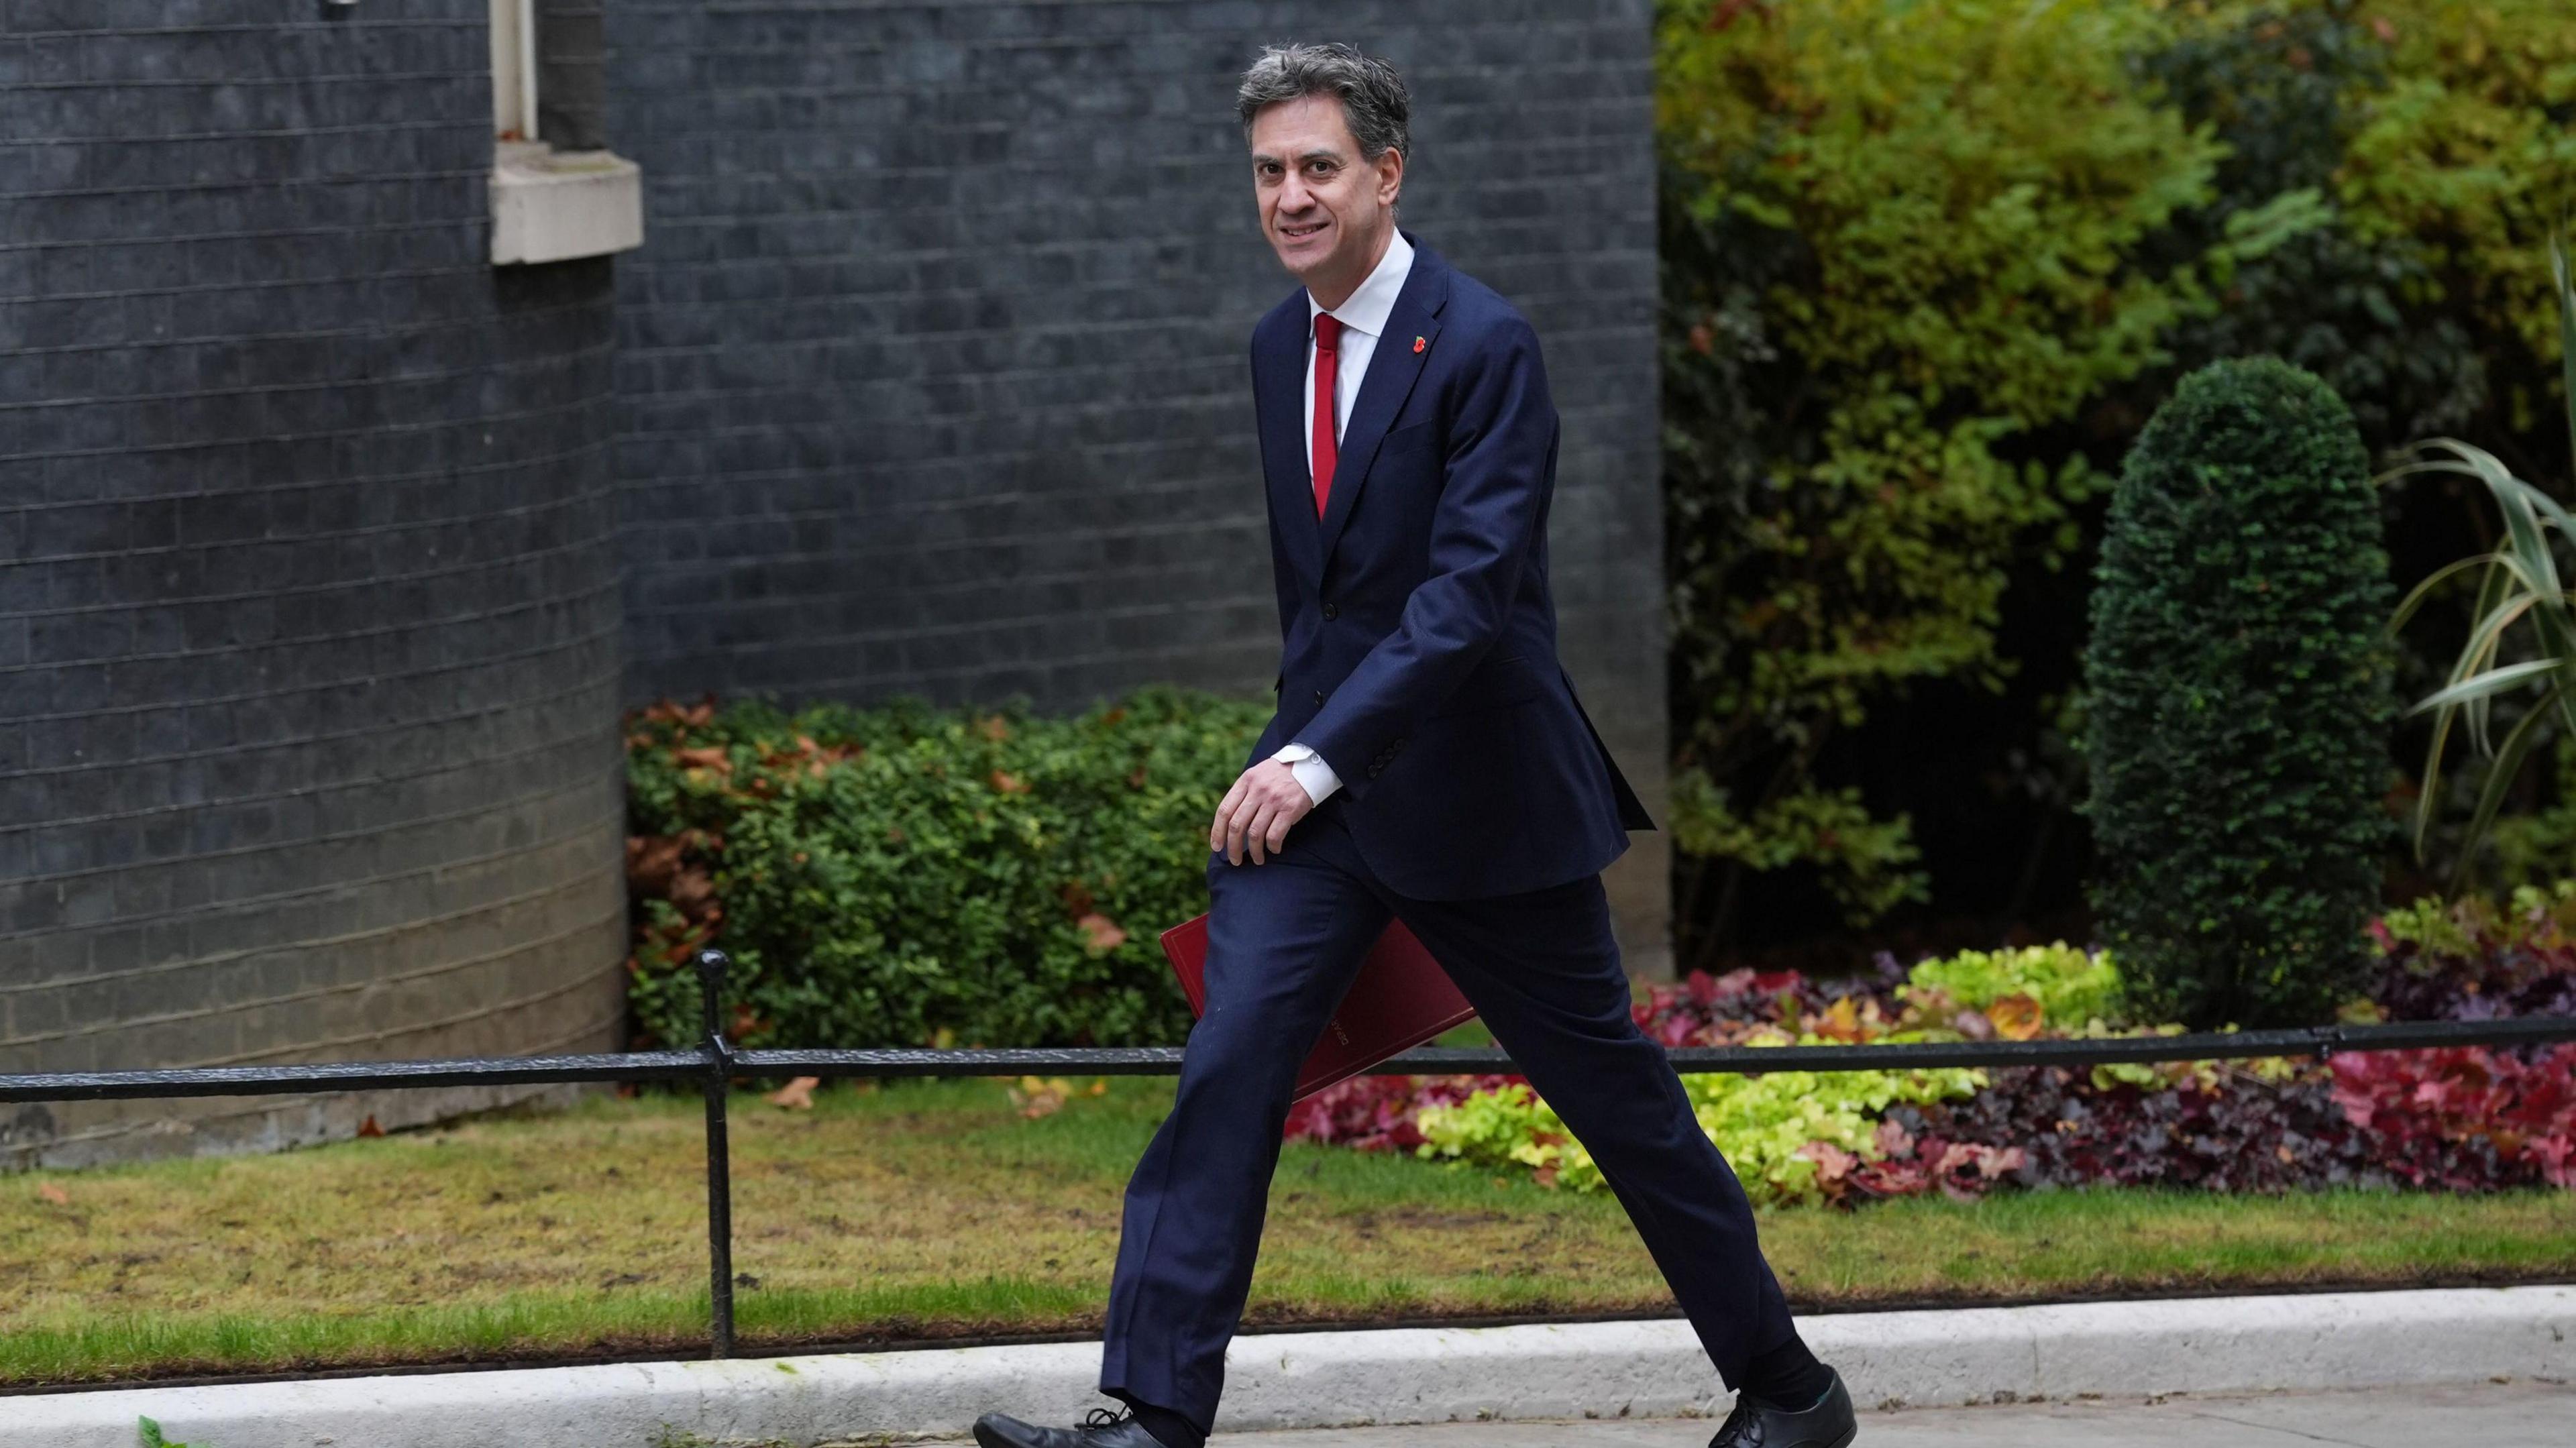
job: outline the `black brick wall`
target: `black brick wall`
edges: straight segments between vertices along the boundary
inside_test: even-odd
[[[614,282],[607,259],[499,270],[487,262],[491,103],[486,0],[372,0],[343,11],[304,0],[0,0],[0,1071],[613,1047],[622,981],[616,506],[612,478]],[[278,1142],[343,1131],[370,1110],[391,1125],[459,1102],[414,1096],[0,1110],[0,1165]]]
[[[1263,41],[1346,38],[1396,61],[1417,97],[1403,223],[1522,307],[1540,331],[1566,433],[1552,542],[1567,657],[1595,715],[1650,799],[1661,794],[1663,728],[1649,0],[1372,0],[1368,3],[890,3],[822,0],[791,7],[712,7],[695,0],[623,0],[607,12],[610,137],[645,168],[648,245],[620,264],[619,439],[627,557],[628,701],[713,691],[866,699],[910,691],[952,701],[1023,694],[1063,707],[1148,679],[1266,692],[1278,650],[1244,350],[1253,319],[1292,287],[1261,241],[1231,93]],[[1643,836],[1614,876],[1633,965],[1661,965],[1664,888],[1660,836]]]
[[[538,0],[538,137],[559,149],[588,150],[606,147],[605,7],[601,0]]]

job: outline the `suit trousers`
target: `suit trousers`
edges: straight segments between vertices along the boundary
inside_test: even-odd
[[[1727,1386],[1739,1386],[1751,1359],[1795,1335],[1783,1294],[1758,1248],[1752,1208],[1736,1176],[1701,1127],[1663,1050],[1638,1031],[1599,875],[1523,893],[1470,900],[1419,901],[1392,893],[1362,860],[1342,819],[1348,795],[1334,794],[1292,828],[1285,849],[1257,865],[1212,855],[1208,870],[1212,896],[1204,1013],[1189,1035],[1175,1103],[1136,1167],[1127,1190],[1106,1326],[1100,1390],[1114,1398],[1166,1408],[1211,1429],[1222,1389],[1225,1353],[1245,1305],[1296,1075],[1389,918],[1401,918],[1452,978],[1526,1077],[1594,1157]]]

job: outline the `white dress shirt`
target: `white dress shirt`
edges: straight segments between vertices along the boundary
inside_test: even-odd
[[[1409,271],[1414,249],[1399,231],[1394,233],[1379,263],[1348,299],[1330,311],[1344,325],[1337,347],[1334,430],[1337,443],[1345,428],[1366,370]],[[1271,757],[1290,763],[1292,775],[1318,805],[1342,783],[1330,765],[1309,746],[1291,741]],[[1303,394],[1303,419],[1311,492],[1315,349],[1311,319],[1325,311],[1309,293],[1310,323]],[[1344,479],[1337,467],[1336,485]]]

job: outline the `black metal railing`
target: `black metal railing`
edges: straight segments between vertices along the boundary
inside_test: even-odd
[[[733,1077],[977,1077],[1061,1071],[1098,1075],[1176,1075],[1184,1055],[1178,1047],[1092,1048],[739,1050],[725,1039],[720,1013],[729,961],[721,951],[706,950],[695,959],[701,987],[703,1040],[695,1050],[37,1074],[0,1074],[0,1103],[97,1099],[158,1099],[341,1090],[697,1079],[705,1101],[712,1358],[732,1356],[734,1329],[727,1097]],[[2456,1046],[2506,1046],[2576,1040],[2576,1016],[2548,1015],[2481,1021],[2435,1021],[2108,1038],[1672,1048],[1667,1056],[1682,1072],[1707,1073],[2148,1063]],[[1466,1074],[1512,1070],[1510,1057],[1498,1049],[1421,1048],[1369,1067],[1372,1075]]]

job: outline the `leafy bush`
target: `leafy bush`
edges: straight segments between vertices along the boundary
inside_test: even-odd
[[[2276,353],[2323,376],[2352,406],[2374,450],[2442,432],[2475,439],[2529,477],[2560,476],[2556,351],[2543,240],[2576,195],[2576,148],[2566,140],[2576,43],[2562,0],[2193,0],[1892,5],[1876,0],[1659,0],[1657,28],[1666,500],[1673,629],[1673,829],[1682,960],[1710,964],[1742,934],[1805,934],[1925,902],[1944,915],[2023,918],[2072,902],[2082,883],[2081,767],[2067,746],[2081,637],[2093,497],[2175,377],[2214,358]],[[2405,494],[2404,583],[2485,540],[2456,497],[2426,488]],[[2436,610],[2408,634],[2409,667],[2457,646],[2461,620]]]
[[[2379,1165],[2371,1138],[2338,1107],[2330,1081],[2313,1068],[2276,1081],[2234,1066],[2171,1063],[2143,1069],[2145,1079],[2104,1081],[2085,1071],[2053,1066],[1994,1071],[1989,1085],[1970,1100],[1891,1109],[1886,1120],[1909,1150],[1888,1152],[1885,1164],[1857,1172],[1854,1187],[1864,1197],[1913,1194],[1944,1183],[1926,1178],[1925,1157],[1936,1163],[1954,1147],[2021,1148],[2023,1158],[2006,1176],[2007,1185],[2042,1189],[2090,1184],[2183,1187],[2235,1192],[2268,1192],[2335,1185],[2390,1186],[2397,1180]]]
[[[2149,1076],[2110,1081],[2057,1066],[1998,1071],[1972,1099],[1890,1107],[1880,1127],[1883,1154],[1851,1172],[1851,1191],[1860,1199],[1942,1189],[1959,1196],[1997,1185],[2044,1189],[2099,1184],[2264,1193],[2338,1186],[2483,1191],[2540,1184],[2576,1185],[2576,1043],[2539,1047],[2530,1061],[2474,1048],[2338,1053],[2329,1066],[2161,1062]],[[1960,1164],[2011,1148],[2021,1157],[2000,1173],[1958,1171]]]
[[[2377,1160],[2411,1184],[2469,1190],[2542,1181],[2561,1187],[2576,1187],[2576,1043],[2560,1043],[2536,1052],[2529,1061],[2475,1047],[2343,1054],[2334,1061],[2334,1097],[2355,1124],[2369,1129],[2378,1141]]]
[[[1967,950],[1951,957],[1921,961],[1909,973],[1909,990],[1941,990],[1964,1006],[1984,1011],[2005,997],[2022,996],[2038,1002],[2045,1026],[2061,1031],[2082,1029],[2088,1020],[2115,1021],[2122,1017],[2121,977],[2107,953],[2094,954],[2058,941],[2047,945],[1984,952]]]
[[[1294,1102],[1282,1137],[1367,1151],[1415,1151],[1426,1143],[1420,1120],[1426,1108],[1454,1106],[1481,1092],[1491,1093],[1526,1082],[1519,1075],[1499,1074],[1478,1076],[1402,1077],[1365,1075],[1352,1077]]]
[[[2385,913],[2371,928],[2382,958],[2372,998],[2385,1017],[2403,1020],[2482,1019],[2541,1014],[2576,1014],[2576,881],[2562,880],[2553,887],[2519,886],[2504,909],[2478,895],[2447,903],[2430,897]]]
[[[1657,986],[1634,1009],[1642,1032],[1666,1046],[1923,1040],[2039,1034],[2045,1011],[2101,1034],[2118,995],[2118,976],[2109,961],[2062,945],[1927,960],[1906,971],[1882,955],[1876,971],[1848,980],[1820,984],[1797,972],[1695,974],[1679,986]],[[1892,1150],[1876,1123],[1892,1104],[1937,1102],[1970,1095],[1986,1079],[1979,1070],[1686,1074],[1683,1082],[1701,1124],[1758,1202],[1838,1200],[1861,1172]],[[1304,1102],[1287,1127],[1289,1137],[1495,1165],[1533,1167],[1541,1181],[1587,1191],[1603,1184],[1597,1166],[1543,1100],[1518,1076],[1344,1083]],[[1992,1181],[2020,1165],[2020,1156],[2006,1144],[1964,1147],[1936,1173],[1949,1190]],[[1882,1192],[1906,1169],[1900,1165],[1873,1178]]]
[[[1759,972],[1742,968],[1715,977],[1695,970],[1677,985],[1654,985],[1633,1011],[1644,1034],[1665,1046],[1738,1044],[1773,1026],[1839,1040],[1987,1038],[1999,1033],[2028,1038],[2044,1030],[2081,1030],[2091,1021],[2106,1028],[2124,1020],[2119,973],[2109,958],[2058,942],[2049,945],[1924,959],[1908,969],[1882,951],[1869,972],[1821,981],[1797,971]]]
[[[1922,1103],[1970,1095],[1983,1081],[1981,1071],[1939,1068],[1910,1071],[1772,1072],[1760,1075],[1692,1074],[1682,1078],[1700,1126],[1722,1151],[1753,1201],[1779,1203],[1814,1200],[1823,1196],[1819,1175],[1831,1159],[1810,1144],[1823,1143],[1856,1157],[1876,1155],[1875,1120],[1897,1101]],[[1606,1184],[1590,1154],[1526,1083],[1476,1092],[1457,1104],[1428,1106],[1420,1112],[1421,1154],[1494,1166],[1517,1163],[1535,1168],[1540,1181],[1580,1191],[1596,1191]]]
[[[714,944],[733,957],[731,1033],[740,1044],[774,1046],[1125,1044],[1179,1041],[1190,1017],[1154,937],[1205,907],[1206,820],[1268,718],[1269,705],[1152,688],[1076,718],[939,710],[908,702],[870,710],[822,704],[791,715],[758,700],[727,707],[658,705],[629,715],[630,881],[640,916],[630,994],[641,1042],[681,1046],[699,1036],[693,952]]]
[[[2189,266],[2158,276],[2126,263],[2142,240],[2206,199],[2221,147],[2131,81],[2122,57],[2167,35],[2171,22],[2143,5],[2035,7],[2009,0],[1895,7],[1880,0],[1668,0],[1660,7],[1658,120],[1665,159],[1667,461],[1676,638],[1674,841],[1723,875],[1721,917],[1742,894],[1746,873],[1810,867],[1850,919],[1864,922],[1928,890],[1906,819],[1871,812],[1858,790],[1814,777],[1824,743],[1921,680],[2001,687],[1995,628],[2011,562],[2027,549],[2062,559],[2080,542],[2068,509],[2096,488],[2085,457],[2015,458],[2022,437],[2156,361],[2161,332],[2208,296]],[[2213,245],[2206,266],[2222,270],[2273,239],[2254,225]]]
[[[2383,633],[2391,592],[2365,456],[2345,405],[2315,377],[2270,357],[2212,364],[2188,378],[2144,430],[2115,495],[2101,560],[2087,664],[2100,926],[2142,1011],[2196,1026],[2302,1024],[2323,1020],[2364,978],[2363,929],[2377,900],[2381,855],[2393,828],[2383,808],[2393,704]]]
[[[2340,1186],[2478,1191],[2540,1183],[2576,1186],[2576,1045],[2536,1044],[2493,1051],[2342,1052],[2330,1059],[2272,1057],[1938,1073],[1840,1072],[1684,1076],[1699,1119],[1758,1201],[1848,1204],[1935,1191],[1966,1200],[1994,1191],[2101,1184],[2260,1192]],[[1882,953],[1874,969],[1848,980],[1817,983],[1797,972],[1705,974],[1651,992],[1635,1009],[1642,1030],[1666,1046],[1876,1040],[2171,1034],[2182,1026],[2114,1024],[2123,987],[2114,960],[2060,944],[1923,960],[1907,971]],[[2344,1015],[2417,1019],[2576,1008],[2576,881],[2519,892],[2509,912],[2475,900],[2448,907],[2430,899],[2372,924],[2384,956],[2379,999],[2346,1002]],[[1521,1076],[1356,1078],[1300,1102],[1288,1124],[1289,1138],[1533,1170],[1541,1182],[1585,1190],[1599,1185],[1599,1171]]]
[[[1651,985],[1646,998],[1635,1005],[1632,1014],[1645,1035],[1665,1046],[1737,1044],[1758,1028],[1809,1021],[1828,1022],[1839,1007],[1858,1020],[1856,1005],[1869,1004],[1882,1019],[1898,1013],[1895,991],[1908,977],[1891,956],[1880,955],[1875,972],[1842,980],[1821,981],[1797,971],[1757,972],[1743,967],[1715,977],[1695,970],[1677,985]]]

